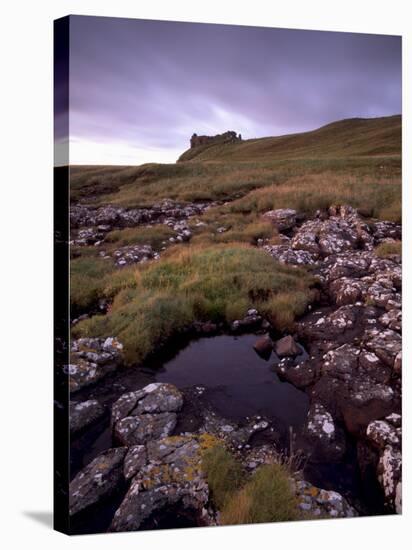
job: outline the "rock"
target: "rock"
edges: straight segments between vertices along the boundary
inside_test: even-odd
[[[367,332],[365,336],[366,341],[364,346],[371,351],[387,366],[393,368],[397,354],[401,352],[402,344],[401,336],[396,332],[390,329],[382,330],[374,329]]]
[[[276,210],[269,211],[263,214],[264,219],[269,221],[280,231],[284,231],[288,230],[292,228],[296,225],[296,218],[297,212],[292,209],[278,209]]]
[[[284,359],[273,367],[281,380],[284,380],[292,384],[297,388],[302,389],[314,383],[317,376],[317,371],[311,363],[310,361],[306,361],[293,366],[287,365]]]
[[[275,342],[275,350],[276,354],[280,357],[294,357],[302,352],[301,351],[295,342],[292,336],[288,335],[280,339]]]
[[[309,251],[303,250],[295,250],[290,247],[290,245],[285,245],[281,244],[279,245],[264,245],[263,248],[265,250],[274,258],[281,263],[285,264],[294,265],[313,265],[316,263],[316,259]]]
[[[115,250],[112,254],[116,266],[120,267],[137,263],[143,263],[151,259],[158,259],[160,255],[156,253],[150,245],[127,245]]]
[[[400,445],[400,428],[396,428],[387,421],[383,420],[375,420],[370,423],[367,428],[366,437],[375,445],[380,449],[384,449],[387,445],[396,446]]]
[[[124,394],[115,402],[112,408],[112,423],[116,439],[126,446],[141,445],[153,439],[158,439],[170,435],[176,426],[177,418],[176,412],[180,410],[183,404],[183,397],[180,391],[172,384],[152,383],[137,391]]]
[[[70,433],[74,434],[90,426],[103,417],[105,413],[105,408],[96,400],[92,400],[94,399],[81,402],[70,402]]]
[[[273,347],[273,343],[271,339],[268,335],[265,335],[257,340],[253,346],[258,355],[267,360],[268,360],[272,352]]]
[[[84,387],[97,382],[109,373],[117,369],[122,361],[122,352],[123,346],[116,338],[110,337],[105,339],[97,338],[81,338],[72,342],[70,359],[71,363],[65,367],[65,371],[69,376],[69,384],[70,392],[78,391]]]
[[[69,513],[72,516],[98,503],[112,495],[119,487],[123,480],[123,461],[126,454],[126,448],[114,448],[102,453],[80,472],[78,473],[70,484],[69,493]]]
[[[400,375],[402,371],[402,351],[399,351],[396,356],[395,359],[393,368],[394,372],[398,375]]]
[[[378,478],[383,488],[387,505],[394,509],[397,514],[402,514],[402,457],[400,451],[395,449],[391,446],[387,446],[384,450],[379,460],[378,469]]]
[[[144,445],[136,445],[129,448],[124,461],[124,475],[125,479],[129,479],[135,476],[146,465],[147,461],[147,454],[146,449]]]
[[[336,426],[331,414],[319,403],[313,403],[309,410],[304,430],[305,439],[310,445],[309,457],[312,461],[319,462],[333,462],[340,461],[345,453],[346,448],[344,435],[342,430]]]
[[[158,439],[170,435],[173,431],[177,422],[177,414],[164,412],[155,414],[144,414],[133,416],[128,416],[115,423],[114,430],[114,436],[122,445],[131,446],[144,444],[153,439]]]
[[[333,518],[354,517],[358,516],[356,509],[352,507],[342,495],[334,491],[327,491],[314,486],[308,482],[297,478],[292,484],[299,502],[299,508],[303,511],[310,517],[329,517]]]
[[[114,424],[119,420],[126,417],[135,416],[147,413],[153,413],[176,412],[180,410],[183,404],[183,397],[180,391],[176,387],[171,384],[161,383],[152,383],[137,391],[125,393],[113,404],[112,411],[112,423]]]
[[[390,414],[393,410],[394,391],[390,386],[383,384],[376,383],[374,380],[362,377],[353,381],[351,388],[341,392],[339,398],[339,405],[347,430],[351,433],[355,435],[365,431],[370,422]]]
[[[202,469],[201,452],[202,448],[201,437],[191,436],[175,436],[148,443],[148,464],[142,468],[133,480],[132,484],[122,503],[114,516],[110,529],[112,531],[124,531],[135,530],[149,525],[164,512],[172,511],[173,515],[183,515],[188,514],[195,519],[195,524],[204,525],[209,523],[205,507],[208,501],[209,493]]]

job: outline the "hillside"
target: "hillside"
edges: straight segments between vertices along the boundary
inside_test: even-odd
[[[401,151],[401,115],[369,119],[357,118],[343,120],[331,123],[316,130],[297,134],[246,140],[233,143],[200,145],[186,151],[179,157],[178,162],[191,161],[264,161],[285,159],[312,158],[328,158],[362,156],[399,155]]]

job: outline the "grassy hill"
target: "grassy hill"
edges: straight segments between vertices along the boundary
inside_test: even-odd
[[[220,144],[199,146],[188,150],[181,155],[177,162],[194,161],[263,161],[285,159],[310,158],[321,158],[375,155],[399,155],[401,150],[401,115],[370,119],[356,118],[343,120],[332,123],[313,131],[289,135],[246,140],[238,143]]]

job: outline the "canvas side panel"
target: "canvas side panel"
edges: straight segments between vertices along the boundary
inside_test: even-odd
[[[69,229],[69,164],[68,160],[69,114],[69,32],[70,18],[67,17],[54,21],[54,143],[55,151],[54,174],[54,529],[65,533],[69,533],[69,500],[68,496],[69,480],[69,403],[68,376],[65,366],[69,364]]]

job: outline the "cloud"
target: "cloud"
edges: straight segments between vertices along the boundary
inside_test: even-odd
[[[230,129],[242,133],[244,138],[260,137],[308,130],[338,119],[356,116],[382,116],[401,112],[401,37],[200,24],[72,16],[70,32],[70,103],[71,163],[89,162],[118,163],[138,163],[151,161],[170,162],[186,149],[191,133],[217,133]]]

